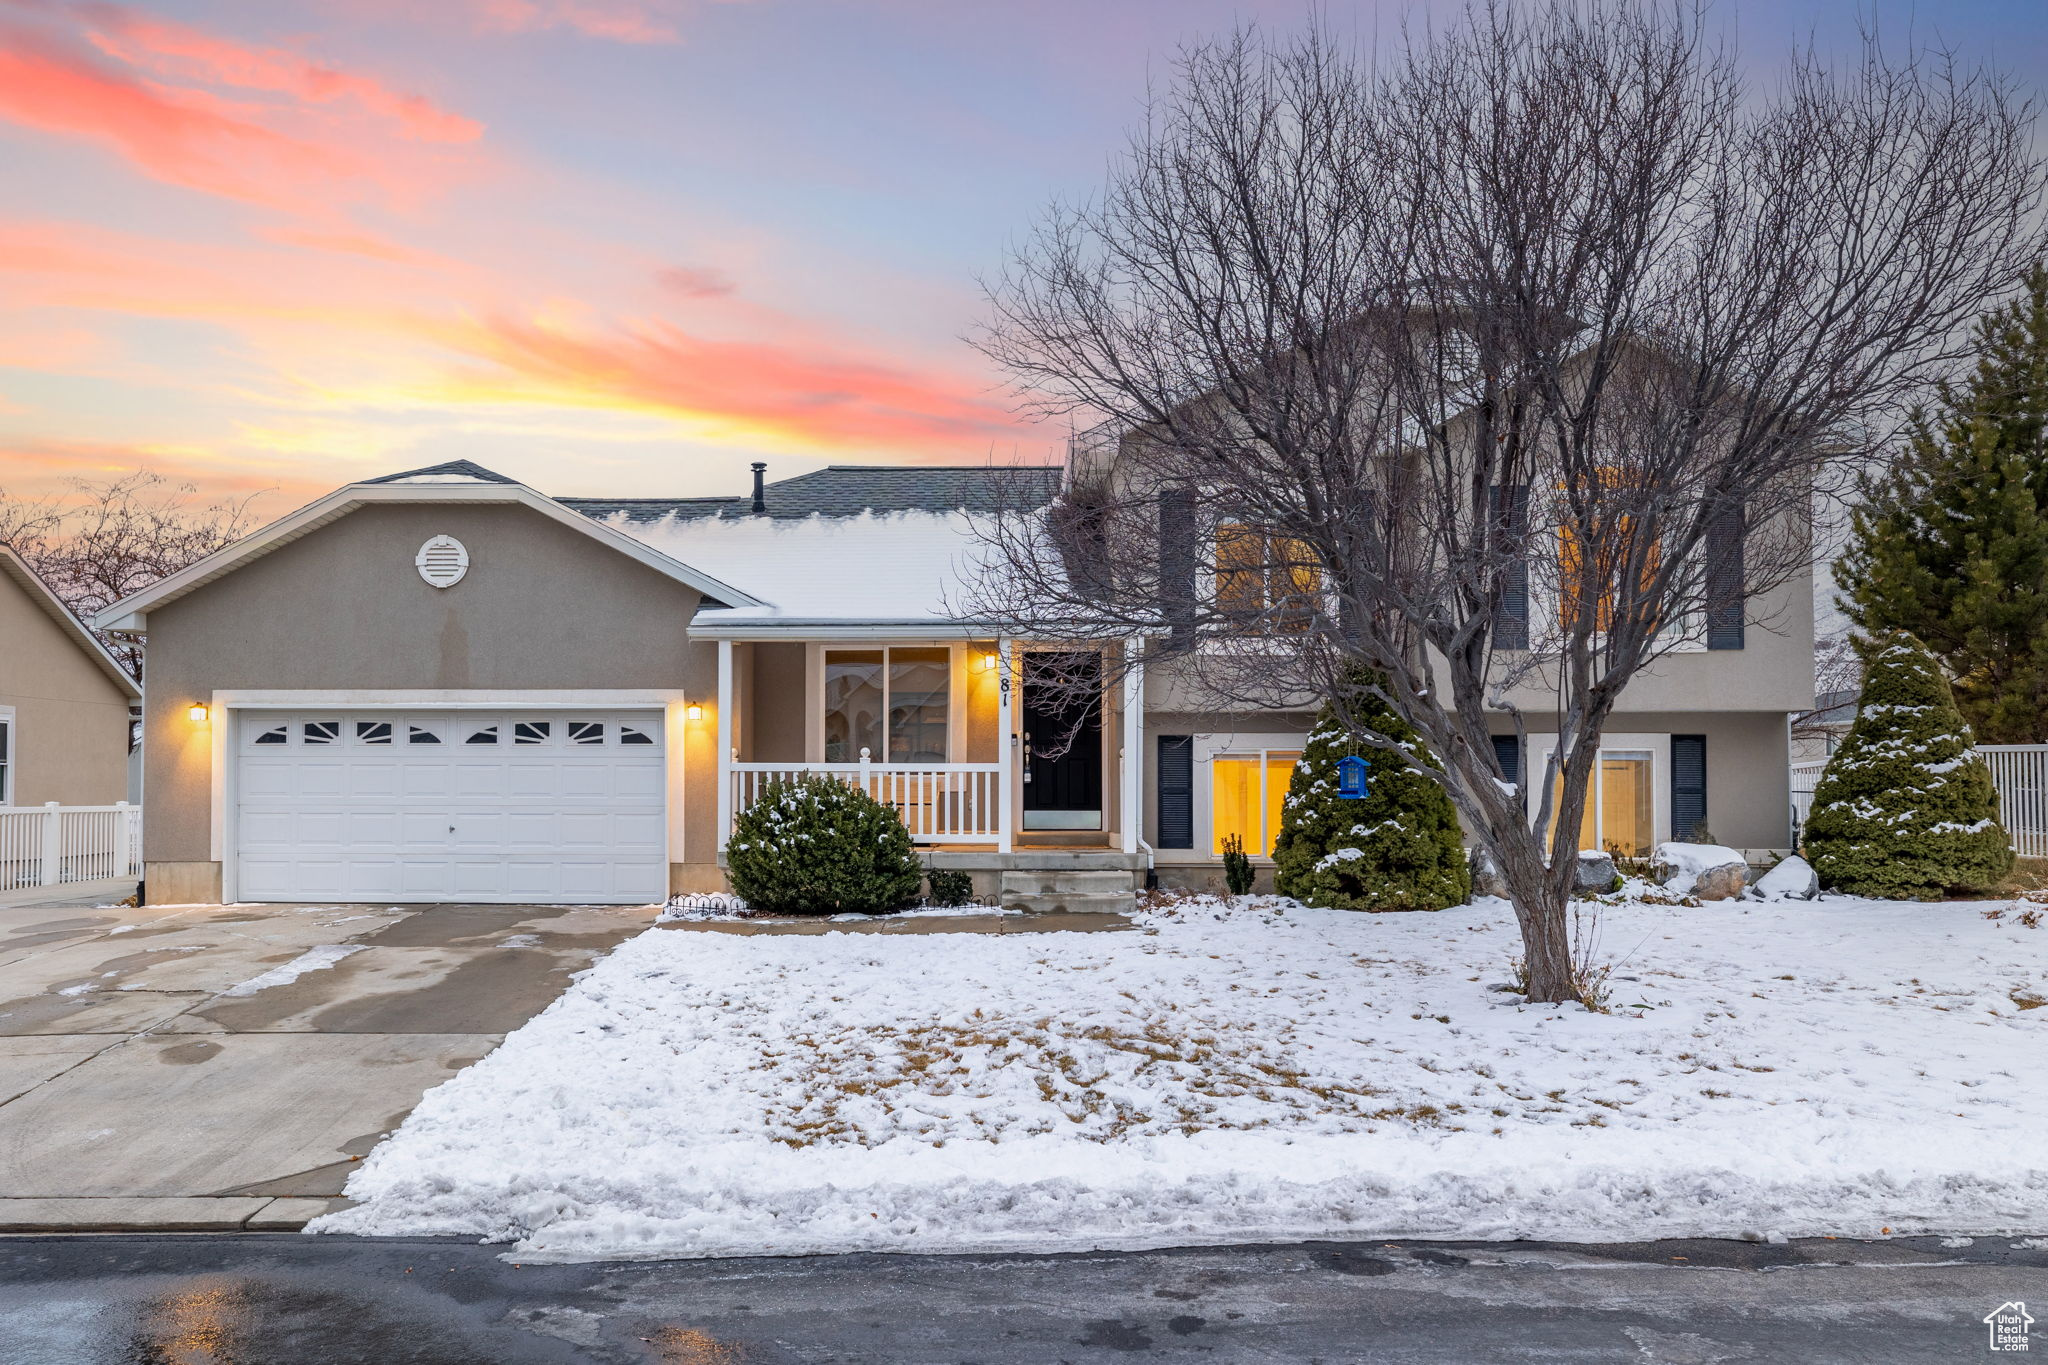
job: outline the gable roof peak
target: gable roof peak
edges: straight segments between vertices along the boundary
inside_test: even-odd
[[[459,459],[428,466],[358,481],[365,484],[417,483],[437,482],[470,482],[512,485],[519,481],[483,467],[467,459]]]

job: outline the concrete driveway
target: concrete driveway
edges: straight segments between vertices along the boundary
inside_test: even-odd
[[[240,905],[178,908],[0,907],[0,1231],[293,1229],[330,1207],[354,1163],[402,1120],[423,1092],[482,1056],[561,993],[572,974],[653,921],[656,908],[498,906],[346,907]]]

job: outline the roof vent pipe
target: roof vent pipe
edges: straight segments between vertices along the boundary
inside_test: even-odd
[[[764,480],[765,462],[756,461],[751,464],[753,479],[751,512],[757,515],[766,513]]]

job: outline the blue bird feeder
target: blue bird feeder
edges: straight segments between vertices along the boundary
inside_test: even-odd
[[[1363,758],[1355,755],[1342,758],[1337,765],[1339,778],[1338,795],[1340,799],[1364,799],[1369,795],[1367,779],[1369,763]]]

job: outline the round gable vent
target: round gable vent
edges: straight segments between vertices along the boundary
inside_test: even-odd
[[[451,536],[438,535],[425,542],[415,557],[415,563],[420,575],[427,583],[438,588],[450,587],[464,577],[470,565],[469,555],[465,547]]]

